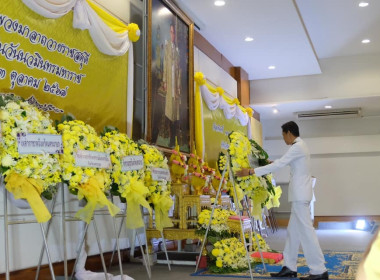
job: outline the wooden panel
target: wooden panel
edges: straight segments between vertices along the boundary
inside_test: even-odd
[[[248,76],[248,74],[243,68],[239,67],[234,67],[232,72],[231,70],[231,72],[232,76],[237,80],[238,84],[238,98],[242,106],[246,106],[245,107],[250,105],[250,86]]]
[[[209,57],[212,60],[225,71],[230,74],[230,69],[234,67],[233,66],[231,62],[229,62],[227,58],[226,58],[213,46],[198,32],[194,29],[194,46],[196,47]]]

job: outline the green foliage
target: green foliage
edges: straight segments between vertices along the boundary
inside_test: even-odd
[[[253,140],[251,139],[249,140],[251,144],[255,149],[259,151],[258,160],[259,166],[264,166],[270,163],[268,159],[269,157],[265,150],[256,142]]]
[[[74,115],[70,113],[66,114],[64,114],[61,119],[60,121],[56,120],[54,122],[55,127],[57,128],[59,124],[64,122],[67,121],[67,122],[72,121],[76,119]]]
[[[69,192],[74,195],[77,195],[78,193],[78,189],[74,188],[69,188]]]
[[[42,192],[41,195],[43,197],[48,200],[52,200],[53,194],[49,191],[46,190]]]
[[[0,165],[0,173],[3,174],[10,168],[8,167],[4,167]]]
[[[104,127],[102,133],[101,131],[101,136],[105,136],[106,133],[114,131],[119,132],[119,129],[113,126],[107,125],[109,126],[106,126]]]
[[[19,103],[25,100],[21,97],[17,96],[12,93],[2,93],[4,94],[0,94],[0,107],[2,107],[6,105],[8,103],[13,101],[14,102],[18,104],[21,104]]]

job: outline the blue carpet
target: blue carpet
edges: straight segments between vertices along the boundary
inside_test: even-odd
[[[329,273],[329,279],[333,279],[346,280],[355,279],[356,272],[359,264],[363,255],[363,252],[326,252],[324,253],[326,263],[325,264]],[[275,279],[270,277],[270,272],[277,272],[281,269],[282,265],[282,261],[278,263],[273,265],[266,264],[267,273],[262,273],[263,269],[263,265],[261,263],[253,268],[253,274],[254,278],[259,279]],[[202,269],[195,273],[191,274],[191,276],[211,276],[241,278],[250,278],[249,271],[240,273],[230,274],[214,274],[207,271],[207,269]],[[303,254],[299,254],[298,263],[298,270],[299,276],[309,275],[309,270],[307,266],[306,261]]]

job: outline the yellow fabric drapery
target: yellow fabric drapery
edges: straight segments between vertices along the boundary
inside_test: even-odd
[[[7,190],[14,195],[15,199],[26,199],[28,202],[36,218],[38,223],[43,223],[48,221],[51,217],[50,213],[46,207],[40,196],[43,190],[43,184],[42,180],[38,179],[29,178],[23,175],[14,172],[5,177],[6,187]]]
[[[121,21],[115,17],[111,15],[106,11],[96,4],[89,0],[85,0],[90,6],[98,15],[104,22],[108,26],[114,31],[118,33],[122,33],[128,30],[128,26]]]
[[[154,205],[155,215],[155,221],[156,229],[160,231],[162,231],[164,227],[169,227],[173,226],[171,220],[168,216],[168,212],[172,206],[173,205],[173,201],[170,197],[169,195],[162,195],[157,193],[152,195],[152,201]]]
[[[146,196],[149,194],[149,190],[142,182],[135,179],[134,181],[130,182],[130,186],[126,188],[126,191],[120,196],[126,198],[127,204],[127,210],[126,227],[129,229],[136,229],[142,227],[144,227],[144,223],[143,218],[141,212],[140,205],[148,209],[151,216],[152,212],[151,208],[146,200]]]
[[[86,223],[90,223],[93,216],[95,210],[102,207],[107,206],[111,216],[115,216],[120,210],[120,209],[108,200],[103,191],[104,187],[105,180],[104,175],[101,171],[92,176],[86,183],[80,185],[78,189],[78,199],[80,200],[84,198],[88,201],[84,208],[79,210],[75,215],[75,217],[80,219],[86,222]]]
[[[195,100],[194,104],[195,114],[195,140],[197,155],[201,158],[203,158],[203,146],[204,148],[203,141],[203,132],[202,107],[202,103],[200,89],[200,82],[196,82],[195,91]]]
[[[137,24],[133,23],[131,23],[127,25],[117,18],[113,16],[108,12],[90,0],[86,0],[86,1],[89,5],[97,14],[102,21],[115,32],[120,34],[126,32],[126,31],[130,32],[128,34],[129,38],[132,42],[136,42],[139,38],[140,36],[140,32]]]

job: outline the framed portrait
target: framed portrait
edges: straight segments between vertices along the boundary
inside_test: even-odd
[[[147,122],[148,126],[147,137],[149,142],[168,150],[173,148],[177,142],[182,152],[190,152],[193,141],[194,134],[193,91],[193,23],[188,17],[169,0],[149,0],[148,43],[148,117]]]

